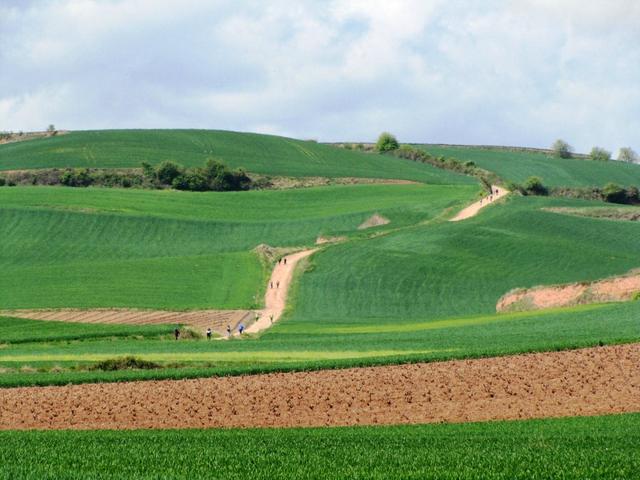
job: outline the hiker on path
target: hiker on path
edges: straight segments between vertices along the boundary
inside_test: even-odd
[[[276,283],[276,288],[280,288],[279,287],[280,282],[278,280]]]
[[[273,289],[273,283],[271,280],[270,284],[270,288]]]
[[[231,335],[231,328],[229,324],[228,323],[226,330],[227,332],[227,336],[230,337]]]
[[[279,258],[278,261],[279,266],[280,265],[282,260],[282,258]]]
[[[206,331],[206,335],[208,340],[211,340],[212,334],[211,328],[209,326]]]
[[[174,331],[175,340],[177,341],[178,340],[180,336],[180,332],[179,328],[176,327]]]
[[[274,317],[272,313],[270,316],[270,321],[272,325],[273,323],[273,317]]]
[[[286,261],[286,257],[283,259],[284,265],[286,265],[287,259]]]
[[[241,323],[238,328],[238,330],[240,334],[241,335],[242,335],[245,327],[244,328],[244,324]]]

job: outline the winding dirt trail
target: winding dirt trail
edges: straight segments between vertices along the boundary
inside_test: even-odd
[[[597,415],[640,411],[640,344],[632,344],[565,351],[480,359],[406,365],[195,379],[0,389],[0,429],[104,429],[327,426],[453,422]]]
[[[502,187],[492,185],[493,194],[485,197],[478,201],[468,206],[462,210],[454,217],[450,221],[454,222],[464,220],[478,214],[481,209],[508,195],[511,192]]]
[[[284,257],[275,266],[273,270],[269,281],[267,285],[267,291],[265,295],[265,308],[257,312],[259,319],[250,325],[246,330],[247,333],[257,333],[268,328],[280,318],[284,311],[290,285],[293,277],[293,273],[298,262],[316,252],[319,249],[310,249],[291,254]]]

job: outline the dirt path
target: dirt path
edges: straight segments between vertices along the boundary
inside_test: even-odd
[[[511,192],[501,187],[492,185],[492,189],[495,193],[497,191],[499,192],[492,195],[486,196],[480,200],[468,206],[462,210],[454,217],[449,221],[460,221],[477,215],[480,210],[490,204],[509,194]]]
[[[407,365],[172,381],[159,381],[0,389],[0,429],[102,429],[321,426],[481,421],[485,420],[597,415],[640,411],[640,343],[569,351],[469,360]]]
[[[280,318],[286,306],[286,301],[294,270],[298,262],[314,253],[318,249],[309,249],[285,256],[281,260],[274,268],[267,286],[267,290],[265,296],[265,308],[257,312],[259,315],[259,319],[250,325],[245,332],[250,333],[256,333],[268,328]]]

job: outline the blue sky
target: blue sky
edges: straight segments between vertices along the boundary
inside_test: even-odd
[[[560,136],[583,152],[598,144],[615,152],[622,146],[640,147],[640,2],[625,0],[518,0],[508,1],[346,0],[342,1],[142,0],[111,1],[69,0],[33,1],[0,0],[0,130],[41,130],[51,123],[65,129],[121,128],[211,128],[272,133],[325,141],[374,139],[381,130],[390,130],[402,141],[536,146],[547,147]]]

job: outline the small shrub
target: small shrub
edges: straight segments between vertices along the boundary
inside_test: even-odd
[[[399,149],[399,144],[395,136],[387,132],[382,132],[378,138],[376,145],[376,150],[381,153],[393,151]]]
[[[549,190],[544,186],[540,177],[532,176],[527,179],[523,185],[524,189],[527,194],[536,195],[547,195]]]
[[[602,189],[602,194],[605,201],[613,203],[620,203],[622,204],[627,203],[627,198],[625,189],[613,183],[609,183]]]
[[[6,182],[6,179],[4,177],[0,177],[0,186],[5,186]]]
[[[640,291],[636,292],[632,295],[632,301],[640,301]]]
[[[90,370],[115,371],[119,370],[140,369],[154,369],[163,368],[160,364],[142,359],[134,356],[125,356],[127,357],[113,358],[98,362],[90,367]]]

